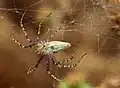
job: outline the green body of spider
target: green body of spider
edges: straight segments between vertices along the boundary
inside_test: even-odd
[[[50,42],[42,43],[38,43],[37,46],[37,50],[38,54],[42,52],[42,53],[47,54],[55,53],[59,51],[63,50],[70,47],[72,45],[68,42],[56,41],[52,41]]]

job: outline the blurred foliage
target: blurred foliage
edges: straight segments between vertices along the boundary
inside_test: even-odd
[[[58,87],[59,88],[93,88],[91,84],[83,81],[76,81],[75,83],[71,84],[66,80],[63,81],[63,83],[62,81]]]

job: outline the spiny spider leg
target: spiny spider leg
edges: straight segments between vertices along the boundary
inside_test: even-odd
[[[86,53],[82,55],[80,59],[81,60],[78,60],[76,64],[70,65],[64,65],[63,63],[62,67],[66,67],[70,68],[77,67],[77,66],[83,59],[85,55],[86,57],[87,53]]]
[[[30,67],[27,72],[27,74],[31,74],[32,72],[36,71],[40,63],[43,58],[43,55],[42,55],[37,62],[34,67]]]
[[[59,62],[60,64],[68,62],[71,60],[73,60],[74,57],[72,55],[71,57],[65,60],[63,60]]]
[[[40,21],[39,26],[37,33],[37,42],[39,40],[40,32],[41,27],[43,23],[46,19],[44,19]],[[53,13],[50,13],[45,17],[49,18],[47,17],[51,17],[49,16]]]
[[[29,45],[24,45],[17,40],[13,37],[12,36],[12,40],[18,45],[22,48],[31,48],[36,44],[34,43],[33,43]],[[14,37],[14,33],[13,31],[13,35]]]
[[[25,28],[24,27],[23,20],[26,13],[28,9],[28,7],[24,12],[20,20],[20,25],[22,30],[24,34],[26,39],[27,39],[28,42],[32,42],[32,40],[28,38],[28,35]]]
[[[52,54],[50,54],[49,57],[51,59],[53,63],[54,64],[58,66],[60,69],[62,66],[62,64],[71,60],[73,60],[74,57],[72,55],[69,59],[65,60],[59,61],[56,60],[54,55]]]
[[[86,53],[82,55],[80,59],[81,60],[78,60],[76,64],[70,65],[68,65],[64,64],[64,61],[68,61],[74,58],[73,57],[73,56],[67,60],[63,60],[62,62],[60,61],[55,60],[54,55],[52,59],[51,57],[51,59],[53,63],[54,64],[58,66],[59,68],[66,67],[70,68],[77,67],[77,66],[81,61],[84,57],[84,56],[88,54]]]
[[[71,60],[73,60],[75,53],[76,49],[76,47],[73,52],[74,54],[72,54],[70,58],[60,61],[59,62],[60,64],[68,62]],[[74,45],[74,47],[75,47],[75,46]]]
[[[50,70],[50,59],[48,59],[46,63],[46,66],[48,75],[49,75],[54,79],[58,81],[62,81],[62,80],[53,75]]]

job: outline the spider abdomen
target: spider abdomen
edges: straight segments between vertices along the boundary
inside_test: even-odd
[[[70,47],[71,45],[71,44],[67,42],[57,41],[49,41],[51,42],[47,42],[43,44],[39,44],[36,46],[38,46],[37,50],[40,52],[43,52],[44,54],[48,54],[57,52],[65,49]]]
[[[48,42],[47,46],[45,47],[45,51],[48,53],[54,53],[65,49],[70,47],[71,45],[71,44],[67,42],[57,41],[50,41],[52,42]]]

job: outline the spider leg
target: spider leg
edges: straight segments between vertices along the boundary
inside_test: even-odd
[[[70,68],[77,67],[78,64],[81,63],[81,62],[83,59],[86,54],[87,56],[87,53],[86,53],[82,55],[80,59],[81,60],[76,61],[78,62],[72,65],[66,65],[62,64],[61,67],[66,67]]]
[[[54,64],[58,66],[59,68],[66,67],[70,68],[77,67],[77,66],[81,61],[86,54],[87,56],[87,53],[83,54],[80,59],[80,60],[77,61],[77,63],[72,65],[67,65],[63,63],[67,62],[68,62],[68,61],[73,59],[74,57],[73,56],[70,58],[66,60],[60,61],[56,61],[55,57],[52,55],[51,59],[53,63]]]
[[[72,55],[71,57],[65,60],[59,61],[60,64],[68,62],[71,60],[73,60],[74,57]]]
[[[29,67],[28,72],[27,70],[27,74],[31,74],[32,72],[36,71],[40,63],[43,58],[43,55],[42,55],[37,62],[34,67]]]
[[[25,28],[24,29],[23,20],[28,8],[27,8],[22,15],[21,19],[20,20],[20,25],[22,30],[24,34],[26,39],[27,39],[28,42],[32,42],[32,40],[28,38],[28,35]]]
[[[22,48],[32,48],[35,44],[35,43],[28,45],[24,45],[22,44],[17,40],[13,37],[12,36],[12,40],[18,45]],[[14,36],[14,33],[13,34]]]
[[[37,42],[39,40],[40,32],[41,27],[43,23],[46,19],[44,19],[40,21],[39,26],[37,33]],[[47,16],[47,18],[51,16],[50,15],[53,13],[49,13]]]
[[[74,57],[72,55],[69,59],[65,60],[59,61],[56,60],[54,55],[52,54],[50,54],[49,57],[51,59],[53,63],[54,64],[58,66],[60,69],[62,66],[62,64],[71,60],[73,60]]]
[[[46,63],[47,69],[47,71],[48,75],[49,75],[54,79],[58,81],[62,81],[62,80],[53,75],[50,70],[50,59],[48,59]]]

